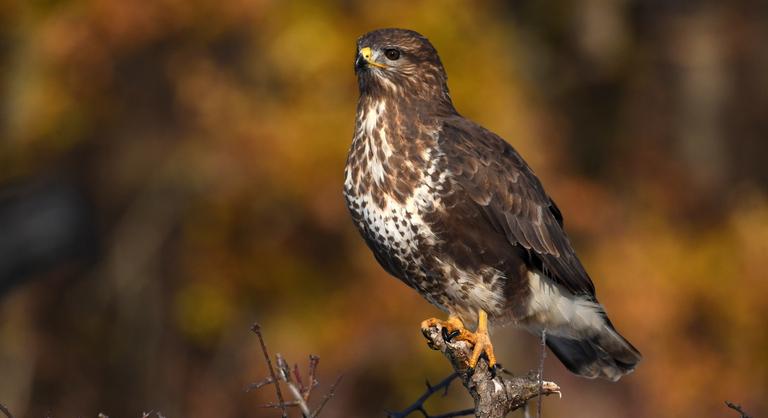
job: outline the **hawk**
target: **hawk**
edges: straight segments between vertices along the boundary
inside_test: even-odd
[[[422,327],[440,323],[452,337],[468,341],[474,346],[468,366],[474,368],[480,356],[486,354],[491,367],[497,366],[489,334],[489,326],[512,324],[537,334],[546,330],[546,344],[570,371],[585,377],[615,380],[632,371],[641,358],[640,352],[616,331],[596,297],[594,286],[564,231],[562,214],[535,174],[513,147],[497,135],[458,114],[449,95],[446,72],[434,47],[427,38],[414,31],[401,29],[379,29],[359,37],[354,65],[360,90],[354,135],[345,169],[344,196],[355,225],[381,266],[449,315],[445,321],[434,318],[423,321]],[[477,324],[474,333],[464,326]]]

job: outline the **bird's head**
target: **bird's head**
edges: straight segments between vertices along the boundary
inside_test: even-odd
[[[376,95],[384,94],[398,98],[420,98],[428,100],[446,100],[450,103],[447,85],[447,77],[437,52],[428,39],[415,31],[400,29],[380,29],[367,33],[358,39],[355,60],[355,71],[357,75],[361,93]]]

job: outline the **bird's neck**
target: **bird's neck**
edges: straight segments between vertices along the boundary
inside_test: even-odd
[[[373,102],[386,101],[389,108],[395,111],[400,111],[426,118],[433,116],[437,117],[458,114],[452,102],[447,85],[443,84],[417,83],[413,82],[398,84],[381,82],[377,84],[368,84],[361,86],[358,112],[363,105]]]
[[[359,192],[377,190],[383,195],[389,195],[398,200],[404,200],[417,184],[423,179],[435,152],[441,117],[430,109],[426,109],[411,101],[396,100],[392,98],[361,95],[358,107],[354,139],[350,151],[347,166],[347,186]]]
[[[394,146],[398,146],[397,142],[418,142],[429,138],[418,135],[427,131],[437,131],[443,118],[458,114],[447,94],[439,98],[425,97],[413,95],[407,96],[380,94],[371,94],[364,92],[359,97],[357,111],[356,136],[363,134],[369,137],[375,137],[378,130],[384,129],[390,135],[386,138]]]
[[[435,143],[435,133],[439,131],[441,118],[434,108],[426,106],[415,100],[405,100],[379,96],[361,95],[358,105],[355,135],[355,141],[367,146],[371,152],[378,152],[379,156],[388,160],[395,155],[411,160],[422,154],[424,150]]]

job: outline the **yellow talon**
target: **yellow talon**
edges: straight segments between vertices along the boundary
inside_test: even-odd
[[[466,329],[463,323],[458,316],[450,315],[448,319],[444,321],[436,318],[430,318],[422,322],[421,327],[423,329],[438,325],[445,329],[449,334],[454,333],[459,333],[453,339],[460,341],[466,341],[473,345],[473,351],[468,364],[469,368],[474,368],[483,352],[487,355],[490,369],[496,365],[496,360],[488,332],[488,320],[487,313],[481,309],[478,312],[478,326],[476,332],[472,332]]]

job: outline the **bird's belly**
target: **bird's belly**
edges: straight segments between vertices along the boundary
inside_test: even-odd
[[[441,302],[430,298],[426,289],[432,287],[437,279],[430,274],[431,266],[435,263],[431,256],[432,250],[440,241],[428,219],[435,203],[429,199],[421,198],[422,205],[417,204],[414,198],[408,198],[404,204],[386,196],[383,200],[380,196],[374,197],[371,193],[356,194],[346,190],[345,196],[349,210],[357,227],[380,263],[391,273],[416,289],[436,305]]]
[[[383,199],[387,203],[382,207],[375,203],[373,196],[369,194],[358,195],[346,194],[348,207],[358,228],[366,239],[380,250],[411,263],[418,262],[425,248],[434,244],[436,238],[430,225],[423,219],[421,211],[413,205],[399,203],[389,199]]]
[[[444,279],[443,285],[445,294],[450,303],[452,313],[456,314],[466,323],[476,323],[479,308],[484,310],[495,325],[503,325],[513,321],[513,311],[509,309],[505,287],[509,279],[503,272],[490,266],[480,267],[461,266],[447,258],[439,257],[438,262],[440,274]]]

